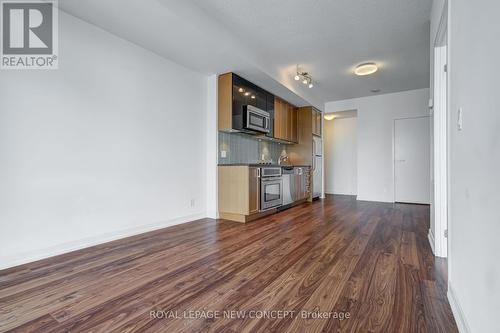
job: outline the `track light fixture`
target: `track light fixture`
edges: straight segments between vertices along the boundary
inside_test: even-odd
[[[296,65],[296,75],[294,76],[294,80],[297,81],[301,80],[303,84],[308,86],[310,88],[314,88],[312,76],[309,73],[301,71],[299,68],[299,65]]]

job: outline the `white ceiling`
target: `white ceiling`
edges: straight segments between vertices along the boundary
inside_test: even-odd
[[[323,109],[323,102],[372,95],[370,89],[381,89],[380,94],[429,87],[429,18],[432,0],[204,0],[143,0],[139,1],[121,0],[59,0],[59,6],[65,11],[152,51],[166,58],[205,74],[236,71],[273,92],[298,105],[313,104]],[[354,65],[372,60],[381,65],[380,71],[370,77],[357,77],[352,74]],[[315,81],[315,88],[309,90],[293,80],[296,63],[303,65],[303,69],[311,73]]]

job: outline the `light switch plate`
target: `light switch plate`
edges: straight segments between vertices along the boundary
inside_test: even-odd
[[[228,153],[224,150],[222,150],[221,153],[221,158],[226,158],[227,154]]]
[[[460,132],[463,128],[463,109],[461,108],[458,109],[457,126],[457,127]]]

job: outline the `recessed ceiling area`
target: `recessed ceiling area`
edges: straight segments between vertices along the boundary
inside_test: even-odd
[[[60,9],[156,53],[161,56],[204,74],[214,74],[233,71],[248,77],[272,92],[287,90],[289,101],[298,105],[310,104],[323,108],[323,102],[429,87],[429,18],[432,0],[332,0],[280,0],[276,1],[260,0],[247,1],[235,0],[144,0],[139,2],[112,0],[65,0],[59,2]],[[297,64],[314,78],[314,88],[310,89],[305,85],[294,80]],[[356,76],[353,71],[357,65],[373,61],[378,67],[378,72],[367,76]]]

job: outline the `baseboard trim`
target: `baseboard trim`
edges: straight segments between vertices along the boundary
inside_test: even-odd
[[[348,193],[344,193],[336,192],[332,190],[325,190],[324,194],[337,195],[341,195],[356,196],[357,194]]]
[[[433,234],[431,229],[429,229],[428,234],[428,238],[431,249],[433,254],[435,255],[435,241],[434,234]]]
[[[357,199],[359,201],[377,202],[384,203],[394,203],[394,201],[387,201],[375,199],[362,197],[358,196]]]
[[[51,257],[86,248],[105,243],[124,238],[180,224],[189,222],[207,217],[205,213],[194,214],[176,218],[170,220],[147,225],[124,229],[112,233],[108,233],[67,243],[60,244],[55,246],[12,256],[0,257],[0,270],[9,268]]]
[[[448,289],[447,296],[451,309],[457,325],[460,333],[467,333],[471,332],[470,328],[465,318],[465,316],[451,284],[450,280],[448,284]]]

